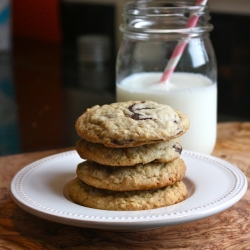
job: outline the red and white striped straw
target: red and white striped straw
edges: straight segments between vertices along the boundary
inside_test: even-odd
[[[188,42],[187,40],[182,40],[184,41],[180,41],[175,48],[172,55],[165,69],[161,79],[160,82],[163,83],[168,81],[175,68],[179,61]],[[190,28],[195,27],[198,21],[199,17],[196,13],[196,12],[190,16],[186,25],[185,28]],[[207,2],[207,0],[197,0],[196,5],[200,5],[205,6]]]

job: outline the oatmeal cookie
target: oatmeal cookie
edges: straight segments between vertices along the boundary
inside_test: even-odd
[[[184,178],[186,171],[186,166],[184,162],[180,157],[175,160],[167,163],[153,162],[144,165],[142,164],[138,164],[134,166],[126,167],[114,167],[101,165],[97,163],[89,161],[86,161],[79,164],[76,171],[78,178],[85,182],[87,184],[94,187],[103,189],[121,191],[144,190],[152,189],[172,185],[177,182],[182,180]]]
[[[158,208],[175,204],[185,200],[187,194],[187,190],[184,182],[178,182],[174,185],[156,189],[137,191],[124,192],[114,191],[99,189],[89,186],[79,179],[75,178],[69,185],[68,193],[71,200],[76,203],[80,205],[92,208],[107,210],[127,211],[138,210],[144,210]]]
[[[78,118],[75,125],[76,131],[80,137],[94,143],[101,143],[108,147],[113,147],[117,148],[122,147],[131,147],[163,141],[167,141],[178,137],[184,134],[189,129],[189,120],[187,116],[181,112],[173,109],[169,106],[150,101],[129,101],[127,102],[120,102],[101,106],[97,105],[89,109]]]
[[[115,148],[106,147],[102,144],[89,142],[84,139],[79,139],[76,144],[76,150],[81,158],[89,160],[94,161],[100,164],[114,166],[132,166],[140,163],[145,164],[156,160],[160,162],[167,162],[172,161],[176,159],[180,156],[182,151],[182,147],[178,141],[178,139],[151,144],[147,144],[140,146],[135,147]]]

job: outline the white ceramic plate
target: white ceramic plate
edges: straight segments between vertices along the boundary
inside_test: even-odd
[[[240,200],[247,190],[247,181],[244,174],[236,167],[225,161],[211,156],[189,151],[183,151],[182,155],[187,167],[185,182],[188,190],[188,196],[186,200],[178,204],[162,208],[142,211],[108,211],[88,208],[75,204],[67,198],[66,187],[70,179],[74,178],[76,167],[82,160],[75,151],[68,151],[38,160],[22,169],[16,174],[11,183],[11,193],[14,200],[20,207],[30,213],[45,219],[65,224],[89,228],[95,228],[108,230],[131,231],[152,229],[201,219],[218,213],[228,208]]]

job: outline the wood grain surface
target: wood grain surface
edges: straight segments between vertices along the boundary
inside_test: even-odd
[[[232,207],[221,213],[208,218],[185,224],[167,227],[150,231],[134,232],[113,232],[91,229],[79,228],[56,223],[45,220],[32,215],[19,208],[13,201],[10,195],[10,184],[11,180],[17,171],[28,164],[43,157],[64,151],[69,149],[62,149],[50,151],[40,152],[3,157],[0,157],[0,249],[30,250],[59,249],[75,250],[80,249],[106,250],[107,249],[114,250],[119,249],[124,250],[137,249],[135,250],[176,249],[203,249],[216,250],[221,249],[226,250],[250,249],[250,197],[249,188],[243,198]],[[240,168],[250,181],[250,123],[222,123],[218,125],[218,140],[213,155],[232,163]]]

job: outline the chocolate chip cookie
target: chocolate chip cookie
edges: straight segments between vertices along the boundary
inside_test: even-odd
[[[138,164],[134,166],[126,167],[114,167],[101,165],[95,162],[89,161],[85,161],[79,164],[76,171],[78,178],[85,182],[87,184],[94,187],[103,189],[121,191],[144,190],[152,189],[172,185],[177,182],[181,181],[184,177],[186,172],[186,167],[184,162],[180,157],[175,160],[167,163],[156,162],[152,162],[144,165],[142,164]]]
[[[124,192],[116,191],[105,190],[92,187],[86,184],[76,177],[69,185],[68,192],[70,198],[74,202],[81,205],[92,208],[107,210],[125,211],[140,210],[144,210],[157,208],[172,205],[178,203],[182,201],[186,198],[187,194],[187,190],[185,185],[182,181],[175,184],[174,185],[156,189],[137,191]]]
[[[90,142],[103,144],[108,147],[120,148],[121,147],[130,147],[170,140],[178,137],[184,134],[189,129],[189,120],[187,116],[181,112],[173,109],[169,106],[150,101],[130,101],[128,102],[120,102],[101,106],[97,105],[89,109],[78,118],[75,125],[76,130],[79,136]]]
[[[152,144],[147,144],[140,146],[136,147],[116,148],[105,147],[103,144],[89,142],[84,139],[79,139],[76,144],[76,150],[81,158],[90,160],[96,162],[100,164],[114,166],[132,166],[140,163],[145,164],[156,160],[160,162],[167,162],[172,161],[178,158],[182,151],[182,147],[179,143],[177,138],[169,141],[156,143]]]

